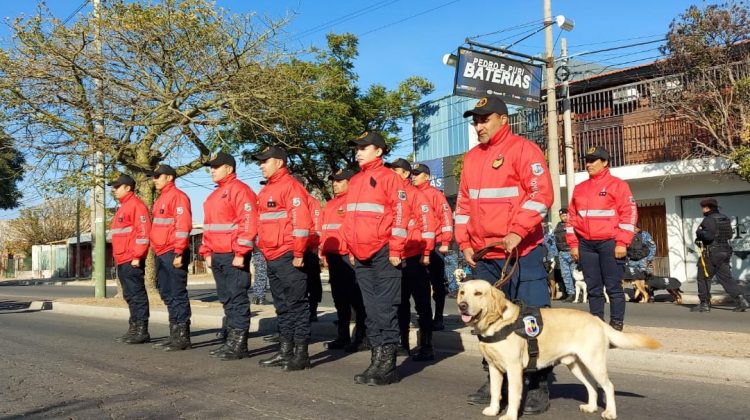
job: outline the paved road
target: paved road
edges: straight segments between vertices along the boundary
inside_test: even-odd
[[[717,306],[711,313],[689,313],[689,306],[680,306],[665,302],[658,302],[649,304],[641,304],[635,303],[627,305],[626,323],[640,326],[725,331],[750,333],[750,312],[742,313],[735,313],[731,311],[732,306]],[[12,286],[0,284],[0,298],[5,297],[16,299],[39,300],[66,297],[88,297],[94,295],[93,287],[65,285],[61,286],[56,285]],[[217,301],[215,289],[212,285],[188,285],[191,299],[206,301]],[[446,312],[449,316],[447,321],[449,328],[463,326],[457,315],[457,307],[451,298],[446,303]],[[587,311],[588,306],[584,304],[568,304],[555,301],[554,307],[571,307]],[[330,293],[324,292],[322,307],[333,308],[333,303]],[[108,288],[108,295],[112,296],[116,292],[115,288]],[[268,298],[270,302],[270,292]]]
[[[55,315],[47,312],[28,312],[6,305],[0,311],[2,346],[0,353],[0,418],[213,418],[346,419],[415,419],[482,418],[481,408],[464,404],[464,394],[473,390],[484,379],[476,356],[454,355],[429,365],[405,362],[401,368],[404,378],[400,384],[384,388],[376,388],[353,384],[351,377],[366,366],[369,354],[344,355],[325,351],[318,343],[312,346],[314,369],[304,372],[287,373],[257,367],[257,360],[272,351],[258,337],[251,340],[252,357],[238,362],[222,362],[208,357],[206,353],[215,343],[210,332],[204,331],[192,336],[197,348],[181,353],[166,353],[151,349],[149,345],[131,346],[114,343],[111,338],[121,333],[122,322]],[[747,388],[702,383],[683,379],[612,372],[611,377],[617,389],[618,414],[623,418],[639,419],[668,418],[693,419],[747,417]],[[563,368],[557,367],[557,381],[552,389],[552,409],[537,419],[597,419],[598,415],[578,413],[577,406],[584,400],[585,389]],[[153,326],[154,337],[166,334],[165,326]]]

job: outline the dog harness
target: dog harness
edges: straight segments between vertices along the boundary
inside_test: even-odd
[[[528,348],[529,362],[526,371],[537,371],[537,361],[539,353],[539,349],[537,337],[542,332],[543,324],[540,308],[527,306],[520,302],[516,302],[520,307],[520,312],[518,318],[512,323],[503,327],[497,332],[490,336],[486,336],[478,335],[480,342],[489,343],[495,343],[505,340],[510,334],[515,333],[528,341]]]

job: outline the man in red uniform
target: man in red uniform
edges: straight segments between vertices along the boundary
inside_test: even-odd
[[[280,366],[285,371],[295,371],[310,368],[308,349],[311,334],[307,279],[307,275],[304,269],[304,254],[314,227],[310,210],[308,206],[308,193],[299,181],[290,174],[286,166],[287,153],[282,147],[272,146],[253,156],[254,160],[259,161],[262,175],[268,182],[258,194],[259,212],[258,244],[267,261],[267,268],[271,291],[278,321],[280,347],[278,352],[267,359],[260,361],[260,366],[271,367]]]
[[[134,194],[135,182],[132,177],[123,174],[110,184],[115,198],[120,202],[120,206],[113,217],[110,232],[112,236],[112,248],[117,270],[118,277],[122,285],[124,298],[128,304],[130,313],[128,330],[123,336],[116,338],[116,341],[131,344],[140,344],[150,341],[150,336],[148,330],[149,304],[144,282],[144,262],[149,248],[149,234],[151,226],[148,210],[143,201]]]
[[[433,292],[433,299],[435,303],[435,309],[433,323],[433,330],[439,331],[444,329],[443,315],[447,293],[446,289],[445,266],[444,255],[449,252],[449,246],[453,238],[453,218],[452,211],[442,191],[430,184],[430,168],[423,164],[417,164],[412,170],[412,183],[427,196],[433,212],[438,220],[438,224],[436,232],[436,242],[440,243],[438,252],[432,251],[430,255],[430,264],[428,268]]]
[[[569,222],[566,228],[566,239],[570,247],[571,256],[580,263],[587,286],[590,313],[604,319],[604,286],[610,300],[610,326],[621,331],[623,327],[625,308],[624,292],[621,285],[624,274],[624,267],[627,248],[633,238],[637,219],[637,207],[627,182],[611,175],[609,169],[609,153],[601,147],[591,147],[585,156],[586,168],[590,178],[576,186],[568,211]]]
[[[355,273],[348,257],[349,252],[345,241],[342,237],[342,226],[346,212],[346,200],[349,181],[355,172],[348,170],[340,170],[328,177],[332,182],[334,198],[327,202],[321,217],[321,253],[323,264],[328,267],[329,271],[331,290],[337,312],[338,322],[338,335],[336,339],[325,344],[328,349],[343,349],[349,352],[357,352],[365,337],[365,310],[360,289],[356,282]],[[355,335],[354,340],[351,339],[350,328],[351,312],[352,306],[356,312]]]
[[[407,236],[407,224],[411,215],[403,182],[397,175],[384,166],[382,157],[388,150],[384,138],[378,132],[367,132],[351,142],[356,148],[356,159],[362,171],[350,179],[343,233],[348,246],[350,259],[355,268],[356,278],[361,290],[366,311],[367,336],[372,347],[371,363],[365,371],[354,378],[358,384],[387,385],[399,381],[396,365],[396,355],[399,339],[397,311],[401,296],[401,264]]]
[[[165,342],[159,343],[153,346],[168,351],[184,350],[191,347],[190,334],[190,323],[191,311],[187,288],[187,266],[189,262],[189,236],[192,229],[192,217],[190,201],[186,194],[175,186],[176,170],[169,165],[159,165],[153,173],[154,186],[160,193],[152,208],[153,217],[150,243],[156,257],[157,282],[161,297],[168,309],[170,326],[170,336]]]
[[[235,158],[226,153],[220,152],[204,165],[210,167],[212,180],[217,184],[217,188],[209,195],[204,203],[204,228],[203,241],[199,251],[212,271],[216,283],[217,295],[223,306],[226,319],[226,343],[209,354],[222,360],[237,360],[247,356],[247,340],[250,317],[248,292],[250,279],[249,266],[255,237],[257,233],[257,197],[253,190],[237,178]]]
[[[403,187],[406,192],[408,204],[412,214],[407,225],[407,240],[404,250],[404,260],[402,268],[401,291],[401,304],[398,309],[399,327],[401,338],[402,355],[410,356],[410,346],[409,342],[411,314],[410,297],[414,297],[420,331],[419,351],[411,357],[413,361],[427,361],[434,360],[434,355],[432,343],[432,311],[430,303],[430,280],[427,270],[430,260],[430,253],[434,250],[437,221],[427,198],[424,194],[411,184],[410,176],[412,167],[409,162],[404,159],[398,159],[387,164],[403,181]]]
[[[507,107],[503,101],[494,97],[481,99],[473,109],[465,112],[464,118],[471,116],[480,143],[465,155],[458,196],[455,221],[456,239],[467,262],[474,270],[476,278],[494,282],[501,277],[502,268],[509,257],[517,266],[510,280],[503,289],[509,299],[517,299],[530,306],[539,307],[550,306],[550,299],[544,260],[543,231],[542,222],[553,199],[552,181],[542,152],[536,144],[511,132]],[[524,413],[534,414],[546,411],[549,405],[548,375],[552,367],[525,374],[529,389],[524,407]],[[488,399],[487,387],[483,386],[477,393],[470,395],[469,402],[484,404]],[[486,247],[491,247],[483,259],[476,261],[474,257],[476,252]]]

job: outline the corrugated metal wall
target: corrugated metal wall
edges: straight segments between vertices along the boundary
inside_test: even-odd
[[[468,132],[470,119],[463,118],[463,112],[473,107],[477,100],[473,98],[454,96],[448,96],[421,105],[421,116],[417,119],[416,130],[416,155],[417,161],[422,161],[462,154],[467,151],[469,143],[469,136]]]

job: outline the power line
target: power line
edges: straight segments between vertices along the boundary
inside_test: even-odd
[[[518,29],[524,28],[530,26],[535,26],[540,23],[542,23],[545,21],[537,19],[529,22],[512,27],[503,29],[496,31],[483,34],[475,35],[469,38],[475,39],[506,32],[512,31]]]
[[[371,5],[339,17],[323,23],[303,31],[295,36],[294,39],[297,40],[304,38],[312,34],[329,28],[333,26],[362,16],[382,8],[399,1],[398,0],[385,1],[377,2]]]
[[[576,48],[580,47],[596,45],[609,44],[626,41],[630,41],[642,39],[652,38],[658,36],[662,38],[665,36],[662,34],[655,34],[657,35],[652,35],[637,37],[620,39],[616,40],[596,42],[590,43],[571,45],[569,45],[569,49],[572,48]]]
[[[84,0],[84,2],[73,11],[67,18],[62,21],[63,25],[65,25],[72,19],[85,7],[89,4],[90,0]]]
[[[397,21],[392,22],[373,29],[359,34],[359,37],[361,37],[369,34],[398,24],[403,22],[423,15],[442,8],[462,0],[453,0],[435,7],[427,9],[415,14],[406,17]]]

